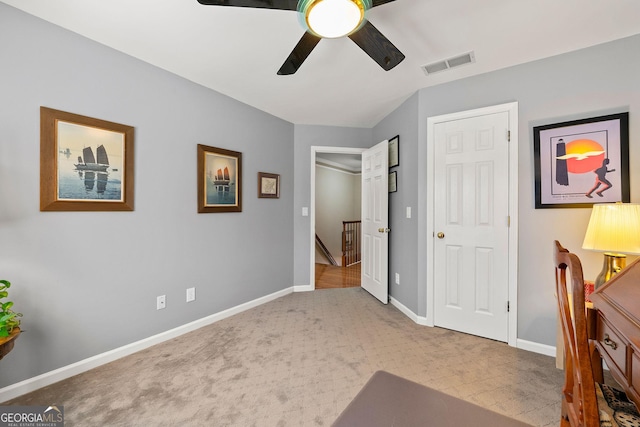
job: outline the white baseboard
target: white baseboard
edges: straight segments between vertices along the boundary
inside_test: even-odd
[[[0,403],[79,374],[160,343],[173,339],[179,336],[224,319],[289,294],[295,289],[291,287],[237,306],[175,328],[141,340],[80,361],[0,389]]]
[[[393,297],[389,297],[391,304],[417,324],[427,326],[426,317],[422,317],[417,315]]]
[[[315,285],[298,285],[293,287],[293,292],[305,292],[314,291],[315,289]]]
[[[517,339],[516,344],[516,348],[541,354],[554,357],[556,356],[556,348],[553,346],[546,345],[521,339]],[[418,316],[397,300],[390,296],[390,303],[417,324],[425,326],[429,326],[426,317]]]
[[[517,348],[537,353],[545,355],[554,357],[555,359],[556,353],[556,347],[533,342],[521,339],[516,339],[516,346]]]

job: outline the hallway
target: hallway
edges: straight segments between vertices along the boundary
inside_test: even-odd
[[[315,263],[315,289],[327,289],[342,288],[359,287],[361,278],[361,263],[359,263],[346,267]]]

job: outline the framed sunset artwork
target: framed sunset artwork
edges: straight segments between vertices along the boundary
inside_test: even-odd
[[[535,208],[574,208],[589,207],[596,203],[630,202],[629,175],[629,139],[628,112],[589,118],[534,127]]]

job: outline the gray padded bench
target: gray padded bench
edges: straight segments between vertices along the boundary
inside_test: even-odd
[[[384,371],[377,371],[370,379],[334,423],[332,427],[410,427],[414,426],[461,427],[471,426],[476,427],[525,427],[530,425],[489,410],[397,376]]]

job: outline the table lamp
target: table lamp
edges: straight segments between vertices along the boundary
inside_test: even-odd
[[[640,204],[619,203],[594,204],[582,248],[584,249],[604,252],[604,261],[603,268],[595,280],[595,289],[597,289],[626,266],[626,254],[640,255]]]

